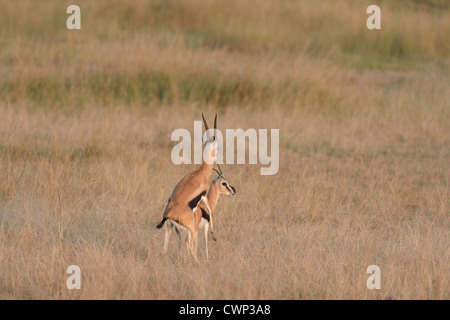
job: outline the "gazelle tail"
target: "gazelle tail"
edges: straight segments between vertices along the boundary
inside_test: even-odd
[[[156,226],[158,229],[162,228],[164,224],[167,219],[168,218],[163,218],[160,223]]]

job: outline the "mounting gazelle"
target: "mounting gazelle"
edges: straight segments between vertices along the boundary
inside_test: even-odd
[[[219,199],[220,195],[236,195],[236,189],[228,183],[224,177],[221,169],[218,164],[219,170],[213,169],[218,175],[211,183],[210,187],[207,194],[207,201],[209,205],[210,209],[210,214],[208,214],[207,208],[202,201],[199,205],[202,217],[200,222],[196,230],[196,234],[194,239],[195,253],[197,253],[197,246],[198,242],[197,234],[199,230],[204,229],[204,235],[206,255],[207,260],[209,260],[208,245],[208,233],[210,225],[212,230],[213,223],[213,215]],[[180,231],[178,230],[176,225],[170,221],[166,223],[166,238],[164,250],[166,253],[169,240],[173,229],[175,230],[179,237],[179,241],[181,238]],[[213,240],[216,240],[214,236],[213,234]]]
[[[206,196],[210,186],[210,178],[214,163],[217,157],[218,146],[216,138],[217,122],[217,113],[214,122],[214,135],[211,137],[207,123],[202,112],[202,117],[207,135],[207,140],[204,145],[203,159],[200,167],[184,176],[175,187],[170,197],[164,212],[162,221],[157,225],[158,230],[164,225],[166,230],[165,236],[164,251],[166,251],[168,240],[170,236],[167,224],[165,224],[166,220],[170,220],[170,224],[188,232],[188,237],[187,242],[188,248],[195,260],[198,262],[194,246],[194,242],[199,225],[202,218],[202,214],[201,210],[197,211],[200,202],[204,203],[209,216],[211,212]]]

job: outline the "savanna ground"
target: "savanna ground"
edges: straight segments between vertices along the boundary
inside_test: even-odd
[[[0,299],[175,299],[387,299],[449,299],[449,273],[450,41],[450,4],[446,1],[267,1],[77,1],[0,1]],[[214,111],[219,113],[219,128],[280,128],[280,171],[274,176],[259,176],[259,165],[224,165],[227,179],[239,191],[235,197],[221,197],[215,219],[217,242],[210,242],[210,264],[204,262],[202,241],[199,248],[201,265],[194,264],[183,247],[179,251],[174,237],[167,257],[162,253],[163,231],[156,229],[171,190],[182,176],[196,165],[174,165],[170,160],[172,131],[177,128],[193,129],[193,120],[199,120],[202,110],[212,122]],[[82,14],[82,29],[76,32],[65,29],[67,5],[79,4]],[[370,31],[366,28],[366,7],[378,3],[382,11],[382,30]],[[68,290],[66,268],[74,263],[82,268],[82,290]],[[375,264],[381,268],[381,290],[367,290],[367,266]]]

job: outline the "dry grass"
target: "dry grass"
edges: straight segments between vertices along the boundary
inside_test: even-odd
[[[70,32],[65,29],[65,4],[57,2],[1,2],[0,87],[0,299],[123,299],[127,298],[174,299],[384,299],[449,299],[450,93],[449,52],[450,11],[445,1],[408,1],[382,2],[383,31],[377,34],[365,30],[365,1],[355,7],[352,1],[295,2],[245,1],[220,2],[210,1],[137,1],[131,4],[81,1],[83,30]],[[234,197],[221,197],[215,222],[217,241],[210,243],[210,263],[196,266],[173,240],[168,256],[162,254],[163,232],[156,229],[169,194],[180,177],[195,166],[174,166],[170,159],[170,133],[178,127],[192,129],[202,110],[209,114],[219,111],[219,128],[280,128],[280,170],[276,176],[259,176],[259,166],[226,165],[227,178],[239,193]],[[69,291],[65,286],[67,265],[78,264],[82,270],[82,289]],[[367,266],[377,264],[382,270],[382,290],[366,289]]]

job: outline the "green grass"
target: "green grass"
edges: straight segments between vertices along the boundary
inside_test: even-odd
[[[311,77],[314,72],[302,70],[302,64],[292,67],[291,63],[300,59],[304,65],[317,65],[322,72],[329,66],[361,72],[370,71],[414,71],[427,72],[434,69],[449,70],[450,43],[447,38],[450,33],[450,10],[444,1],[400,2],[382,1],[382,30],[369,31],[365,26],[367,2],[325,1],[318,4],[313,1],[281,1],[276,5],[268,1],[234,1],[228,2],[204,1],[151,1],[141,0],[131,3],[113,1],[79,2],[82,12],[82,30],[70,31],[65,28],[66,3],[23,1],[18,7],[5,1],[1,2],[0,19],[2,23],[0,49],[0,66],[4,75],[0,80],[0,94],[2,101],[12,104],[33,104],[41,108],[69,106],[81,108],[88,104],[107,105],[135,104],[144,106],[157,104],[192,103],[222,107],[233,105],[258,105],[262,107],[273,104],[280,104],[286,108],[312,106],[316,109],[339,113],[348,106],[346,89],[339,83],[331,83]],[[190,58],[201,54],[204,60],[194,61]],[[167,56],[164,62],[154,61],[162,56]],[[226,57],[215,62],[218,56]],[[264,71],[270,64],[272,69]]]

